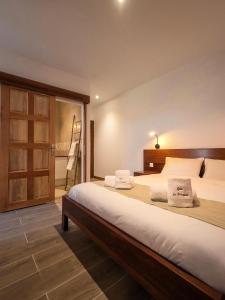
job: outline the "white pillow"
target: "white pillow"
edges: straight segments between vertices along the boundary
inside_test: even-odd
[[[218,180],[225,180],[225,160],[206,159],[205,159],[205,170],[203,178]]]
[[[200,172],[202,164],[204,160],[204,158],[189,159],[190,158],[180,158],[166,157],[166,162],[164,167],[161,173],[164,175],[169,176],[178,176],[195,177],[199,177]]]

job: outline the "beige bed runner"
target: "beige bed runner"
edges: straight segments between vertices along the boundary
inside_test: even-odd
[[[150,190],[149,186],[137,184],[132,189],[128,190],[121,190],[109,187],[105,187],[103,181],[96,181],[94,183],[107,189],[111,191],[116,192],[127,197],[136,199],[148,204],[151,204],[160,208],[179,214],[191,217],[219,227],[225,229],[225,203],[209,200],[202,199],[198,199],[199,203],[198,205],[192,208],[180,208],[172,207],[168,206],[168,203],[162,202],[154,202],[150,200]]]

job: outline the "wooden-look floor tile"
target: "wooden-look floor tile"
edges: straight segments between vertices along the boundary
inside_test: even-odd
[[[71,235],[71,232],[75,231],[80,229],[75,225],[70,226],[69,231],[63,232],[61,228],[61,224],[55,224],[57,225],[45,227],[40,229],[36,229],[27,231],[25,231],[27,238],[28,242],[33,242],[38,240],[42,240],[48,238],[52,236],[57,236],[61,238],[63,241],[63,237],[65,237],[65,239]]]
[[[111,286],[117,281],[125,275],[125,271],[116,264],[112,260],[108,258],[99,264],[90,269],[88,269],[88,273],[100,288],[103,291],[110,287]]]
[[[1,242],[3,245],[0,250],[0,266],[7,264],[31,255],[51,247],[55,247],[58,243],[62,243],[62,239],[60,237],[56,236],[50,236],[50,237],[43,240],[39,240],[29,243],[27,243],[24,235],[19,239],[17,238],[9,239],[3,244],[4,241]]]
[[[36,241],[45,239],[54,236],[59,236],[59,233],[55,227],[56,226],[49,226],[49,227],[38,229],[26,232],[25,231],[28,242],[34,242]]]
[[[74,255],[74,254],[71,249],[67,246],[65,242],[63,242],[58,244],[54,247],[49,248],[40,252],[36,254],[34,254],[34,258],[37,265],[39,269],[42,269],[54,264],[66,258]]]
[[[9,229],[13,229],[16,228],[21,225],[20,221],[18,217],[14,217],[16,218],[12,218],[6,219],[7,218],[1,219],[0,217],[0,233],[5,230]]]
[[[22,225],[23,231],[28,232],[30,231],[39,229],[57,225],[61,223],[61,217],[60,215],[56,216],[52,216],[50,215],[49,217],[43,220],[37,220],[36,222],[32,222],[28,224]]]
[[[73,251],[74,255],[76,256],[84,267],[84,268],[88,270],[94,266],[94,265],[98,264],[107,258],[107,255],[97,246],[93,243],[92,244],[85,248],[80,250],[81,251]]]
[[[137,282],[132,279],[126,274],[127,275],[121,278],[121,279],[110,288],[104,291],[103,289],[103,294],[102,294],[94,299],[97,300],[115,300],[113,299],[120,300],[135,300],[139,299],[144,300],[153,300],[149,295]]]
[[[47,296],[46,295],[46,294],[38,298],[32,300],[48,300]]]
[[[0,299],[9,300],[15,299],[20,300],[26,300],[35,299],[41,296],[48,291],[58,287],[62,283],[76,275],[80,273],[83,269],[80,263],[74,257],[70,257],[57,263],[34,274],[22,280],[11,285],[6,287],[7,288],[0,289]]]
[[[12,238],[5,239],[7,240],[0,241],[0,266],[2,266],[15,261],[15,260],[25,258],[23,257],[30,256],[26,253],[23,252],[26,251],[27,247],[27,245],[24,234],[23,236],[22,234],[21,236]]]
[[[19,226],[15,228],[5,228],[4,230],[0,230],[0,241],[8,240],[8,239],[23,235],[23,230],[22,226]]]
[[[72,231],[64,233],[64,232],[60,234],[62,239],[66,242],[69,247],[74,251],[76,251],[86,247],[92,244],[94,244],[92,240],[91,240],[80,230],[74,230],[76,231]]]
[[[57,206],[56,205],[54,202],[50,202],[48,203],[39,205],[25,208],[22,209],[18,209],[16,212],[17,215],[20,216],[24,216],[35,213],[36,212],[45,211],[52,208],[53,207]]]
[[[61,299],[72,300],[74,299],[79,300],[88,300],[92,299],[98,295],[101,291],[98,286],[93,280],[89,274],[86,271],[52,291],[48,293],[48,296],[50,300],[63,300]]]
[[[13,220],[18,218],[18,216],[16,212],[17,211],[14,211],[10,212],[6,212],[0,213],[0,225],[1,223],[1,222],[5,222]]]
[[[12,263],[0,268],[0,288],[2,288],[11,284],[31,274],[36,272],[36,268],[33,260],[31,256],[30,256]]]
[[[70,221],[70,230],[64,233],[61,228],[61,200],[56,203],[51,203],[29,208],[19,210],[2,215],[0,213],[0,299],[9,300],[13,299],[20,300],[52,300],[63,299],[67,300],[74,299],[91,299],[102,300],[109,299],[124,300],[128,299],[147,300],[151,299],[143,289],[134,281],[118,266],[91,240],[75,225]]]
[[[43,210],[39,211],[39,210],[34,213],[31,214],[31,213],[28,214],[20,217],[21,221],[23,225],[29,224],[35,222],[40,222],[40,221],[48,219],[50,215],[53,217],[55,216],[60,218],[61,220],[61,213],[54,205],[54,207],[45,211]]]

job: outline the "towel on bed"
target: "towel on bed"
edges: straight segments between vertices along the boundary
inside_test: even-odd
[[[193,193],[190,179],[172,178],[173,179],[168,179],[168,205],[171,206],[187,208],[189,207],[193,207],[194,196]]]
[[[151,182],[150,189],[150,198],[152,201],[167,202],[168,200],[167,194],[168,186],[167,182],[155,182],[153,185]]]
[[[116,186],[115,187],[116,183],[116,176],[105,176],[104,185],[104,186],[108,187],[112,187],[115,188]],[[134,178],[133,176],[129,176],[129,183],[130,184],[126,185],[126,188],[130,188],[129,189],[133,187],[134,185]]]

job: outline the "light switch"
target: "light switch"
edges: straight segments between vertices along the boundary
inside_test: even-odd
[[[149,163],[149,167],[152,168],[154,168],[154,163]]]

